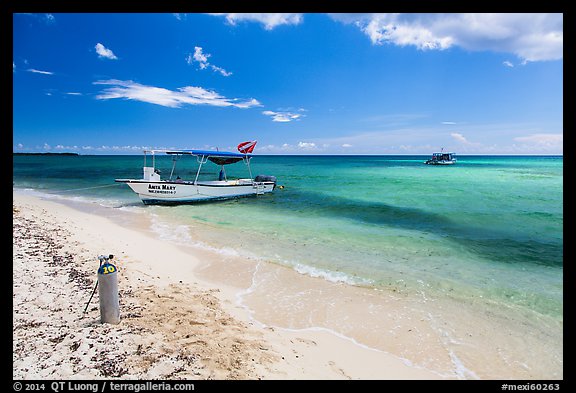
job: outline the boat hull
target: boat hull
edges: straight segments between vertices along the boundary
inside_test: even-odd
[[[116,179],[116,181],[126,183],[140,198],[144,204],[172,204],[193,203],[214,200],[221,200],[260,195],[267,193],[272,192],[275,187],[275,182],[254,182],[249,179],[243,179],[232,181],[218,181],[198,183],[188,182],[160,181],[154,181],[123,179]]]
[[[454,165],[455,163],[455,161],[451,160],[450,161],[438,160],[429,160],[425,162],[425,164],[430,165]]]

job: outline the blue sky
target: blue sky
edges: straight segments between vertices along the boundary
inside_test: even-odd
[[[242,141],[258,140],[254,154],[427,154],[442,148],[462,154],[563,154],[563,14],[161,14],[142,13],[128,14],[56,14],[13,14],[13,150],[24,152],[77,152],[83,154],[140,154],[143,148],[187,148],[233,150]]]

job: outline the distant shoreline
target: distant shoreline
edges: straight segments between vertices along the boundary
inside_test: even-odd
[[[13,152],[14,156],[18,155],[19,156],[38,156],[36,155],[45,156],[79,156],[79,154],[77,153],[68,152],[60,153],[49,153],[51,152],[45,153],[35,153],[17,152]]]

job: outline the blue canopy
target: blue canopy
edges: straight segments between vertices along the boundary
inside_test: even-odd
[[[213,157],[239,158],[241,159],[249,156],[250,158],[251,154],[246,154],[242,153],[222,151],[206,150],[193,150],[189,149],[179,150],[157,149],[152,149],[148,150],[144,150],[144,153],[153,153],[151,154],[160,153],[171,154],[175,155],[180,154],[200,156]]]
[[[190,150],[186,149],[182,150],[153,149],[149,150],[144,150],[144,154],[148,153],[152,153],[153,156],[156,153],[163,153],[171,155],[190,155],[204,157],[218,165],[226,165],[235,163],[244,159],[250,159],[253,155],[248,154],[232,152],[208,150]]]
[[[233,152],[220,151],[204,150],[168,150],[164,152],[167,154],[187,154],[200,156],[215,157],[230,157],[243,158],[250,155],[248,154],[239,153]]]

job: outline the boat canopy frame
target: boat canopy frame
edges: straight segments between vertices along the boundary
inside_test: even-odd
[[[222,166],[235,163],[241,160],[247,165],[251,180],[253,178],[250,165],[251,154],[240,153],[224,151],[199,150],[191,149],[177,150],[171,149],[147,149],[143,151],[144,153],[144,167],[147,167],[147,153],[152,156],[152,168],[155,168],[155,153],[163,153],[169,155],[173,155],[173,164],[169,178],[171,181],[177,159],[180,155],[190,155],[195,156],[199,165],[193,184],[197,184],[197,183],[202,166],[210,160],[216,164]],[[211,160],[212,157],[216,160]]]
[[[432,159],[443,160],[452,160],[456,154],[453,152],[437,152],[432,154]]]

